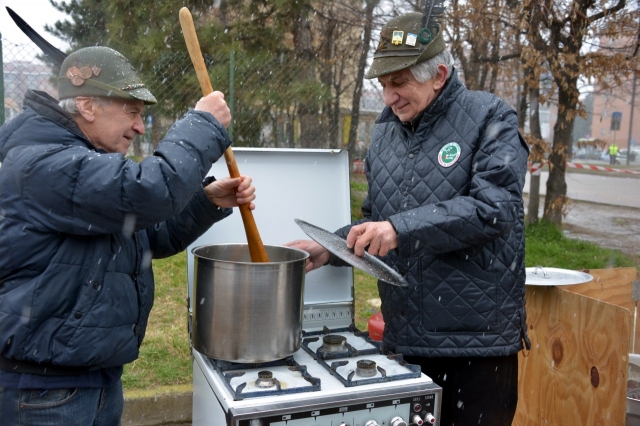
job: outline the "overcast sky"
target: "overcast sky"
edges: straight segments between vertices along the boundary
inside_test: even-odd
[[[58,11],[50,4],[49,0],[0,0],[0,31],[2,38],[12,43],[19,44],[23,44],[32,43],[29,39],[15,24],[7,12],[6,7],[8,6],[27,22],[31,27],[53,45],[61,50],[65,50],[68,46],[62,41],[44,30],[45,23],[52,25],[59,20],[65,20],[67,15]]]

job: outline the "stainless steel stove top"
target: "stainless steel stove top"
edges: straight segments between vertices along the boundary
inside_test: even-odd
[[[331,331],[327,334],[305,338],[306,346],[297,351],[293,356],[282,361],[262,364],[231,364],[210,359],[194,351],[194,425],[212,424],[234,426],[357,426],[398,426],[436,424],[440,408],[441,388],[415,366],[405,363],[401,355],[388,356],[379,352],[379,347],[364,336],[348,331]],[[322,345],[322,336],[344,336],[351,347],[366,353],[332,359],[321,359],[316,352]],[[363,360],[367,361],[364,367],[357,364]],[[378,353],[368,353],[373,349]]]
[[[246,364],[210,359],[207,365],[213,368],[220,377],[235,400],[239,400],[269,396],[287,396],[297,393],[322,391],[322,379],[327,380],[329,374],[337,379],[344,387],[353,387],[379,383],[387,383],[421,377],[419,366],[409,364],[404,361],[402,355],[384,354],[380,343],[370,339],[367,333],[342,329],[332,330],[325,328],[322,333],[309,333],[303,340],[302,349],[310,358],[301,353],[280,360],[264,363]],[[309,369],[317,375],[310,374]]]
[[[380,343],[370,339],[367,333],[360,333],[352,328],[348,330],[341,329],[333,330],[325,328],[322,333],[310,333],[303,338],[302,349],[312,356],[314,360],[346,387],[352,387],[370,384],[392,382],[407,379],[420,377],[420,367],[405,362],[402,355],[384,354]]]

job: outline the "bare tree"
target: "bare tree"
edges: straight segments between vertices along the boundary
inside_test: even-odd
[[[327,147],[342,147],[342,142],[339,138],[341,112],[346,110],[346,105],[351,102],[352,93],[357,85],[362,83],[362,74],[358,72],[359,60],[363,48],[361,38],[363,30],[363,13],[359,2],[328,1],[315,4],[314,13],[314,33],[318,34],[317,39],[320,45],[316,50],[319,60],[320,78],[324,86],[330,89],[332,95],[326,98],[323,107],[323,128],[328,128]],[[343,131],[348,133],[348,128]]]
[[[351,123],[349,132],[349,136],[347,148],[349,155],[351,165],[356,156],[355,153],[359,121],[360,103],[367,57],[369,52],[373,22],[373,13],[380,0],[365,0],[363,34],[361,44],[361,49],[357,69],[357,74],[356,83],[353,92],[351,111]],[[350,170],[354,169],[350,166]]]
[[[582,76],[593,77],[609,74],[617,78],[638,65],[629,63],[629,58],[624,55],[601,51],[584,52],[585,42],[603,37],[637,36],[638,10],[625,10],[626,0],[619,0],[609,4],[592,0],[523,0],[522,5],[523,13],[520,26],[522,30],[540,35],[531,40],[533,49],[541,54],[550,70],[557,88],[558,104],[558,115],[554,130],[553,142],[549,160],[550,173],[547,185],[543,218],[559,225],[562,221],[564,209],[567,202],[565,175],[567,156],[571,148],[571,134],[575,118],[580,112],[579,92],[578,83]]]

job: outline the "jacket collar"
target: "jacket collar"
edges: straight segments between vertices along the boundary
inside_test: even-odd
[[[24,107],[29,107],[39,114],[63,126],[86,139],[72,116],[60,108],[57,100],[45,92],[29,90],[25,94]]]
[[[72,145],[83,144],[87,149],[97,150],[79,128],[72,116],[59,107],[57,100],[44,92],[29,90],[25,93],[24,105],[25,110],[19,115],[3,125],[0,129],[0,162],[2,162],[10,150],[18,146],[43,143],[58,143],[64,145]],[[68,133],[56,133],[56,128],[65,129]],[[35,119],[38,125],[33,125]]]
[[[96,148],[79,127],[73,117],[59,106],[59,101],[54,98],[45,92],[29,90],[25,94],[24,107],[32,108],[35,112],[59,124],[78,136],[86,143],[87,147],[100,153],[106,153],[103,150]]]

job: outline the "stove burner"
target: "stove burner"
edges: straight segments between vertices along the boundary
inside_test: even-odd
[[[234,401],[244,400],[246,398],[286,395],[308,392],[321,391],[321,379],[311,376],[307,371],[307,367],[296,362],[293,355],[283,359],[264,363],[234,363],[221,360],[209,359],[212,367],[221,375],[224,380],[224,384],[233,396]],[[281,367],[287,368],[290,371],[295,372],[310,385],[305,385],[293,387],[288,386],[283,389],[278,379],[274,376],[273,371],[277,374],[282,373]],[[236,378],[243,377],[250,370],[257,371],[258,378],[253,381],[256,387],[247,389],[247,382],[232,385],[231,382]],[[265,370],[269,368],[272,370]]]
[[[356,375],[362,377],[371,377],[375,376],[377,371],[376,367],[376,363],[371,360],[363,359],[357,361]]]
[[[320,336],[318,332],[312,333],[305,333],[303,336],[302,348],[316,359],[327,360],[332,360],[363,355],[368,355],[381,354],[381,342],[377,342],[369,339],[368,334],[360,332],[354,327],[335,329],[331,330],[324,326]],[[350,336],[354,336],[357,342],[361,341],[357,339],[364,339],[365,345],[360,344],[360,349],[357,349],[350,344],[351,340]],[[347,335],[337,333],[348,333]],[[313,349],[310,345],[314,345]]]
[[[322,339],[323,341],[323,345],[322,347],[325,352],[337,352],[344,351],[347,338],[345,336],[337,335],[330,335],[332,334],[324,336]]]
[[[275,386],[277,381],[273,376],[273,372],[266,370],[264,371],[258,371],[258,379],[256,379],[255,384],[260,388],[269,388]]]

